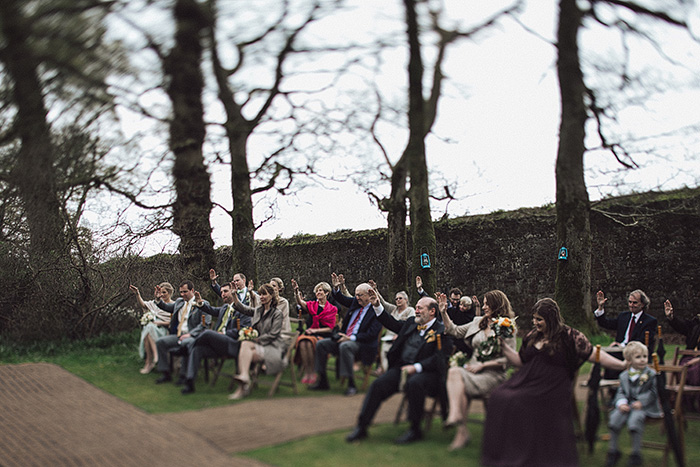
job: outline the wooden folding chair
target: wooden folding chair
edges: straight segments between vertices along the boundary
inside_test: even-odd
[[[679,441],[683,459],[685,459],[685,423],[683,409],[682,399],[684,392],[687,370],[687,366],[669,365],[659,365],[659,371],[664,372],[667,379],[666,390],[670,393],[672,406],[672,415]],[[663,450],[664,452],[662,463],[664,467],[668,465],[668,458],[669,452],[673,449],[668,435],[665,443],[647,441],[643,441],[642,446],[647,448],[654,449]],[[661,424],[662,428],[662,432],[665,432],[665,422],[663,416],[658,418],[647,418],[645,424],[650,425],[657,424]]]
[[[175,364],[175,359],[179,357],[183,359],[187,358],[183,351],[183,347],[175,347],[177,348],[172,348],[168,351],[170,360],[170,374],[174,376]],[[205,357],[204,362],[205,377],[204,375],[205,382],[209,383],[209,359]]]
[[[424,431],[427,432],[431,429],[433,419],[437,410],[438,398],[434,398],[426,395],[426,404],[424,410],[424,422],[425,424]],[[394,425],[396,425],[400,422],[408,408],[408,403],[406,394],[404,393],[394,420]]]
[[[700,350],[685,350],[677,347],[674,356],[673,365],[681,365],[680,361],[686,356],[693,358],[700,357]],[[684,384],[684,396],[693,396],[700,399],[700,386]],[[684,414],[685,420],[693,419],[694,420],[700,420],[700,413],[697,412],[687,411]],[[677,381],[673,382],[677,384]]]
[[[237,373],[236,369],[237,363],[236,358],[224,357],[216,357],[214,367],[212,373],[211,387],[214,387],[220,376],[226,377],[231,379],[228,389],[231,392],[236,382],[234,378]],[[234,364],[234,369],[232,373],[227,373],[222,370],[225,364],[228,360],[233,360]]]
[[[277,391],[280,385],[291,387],[295,395],[298,394],[295,371],[293,360],[293,355],[296,341],[299,335],[299,332],[294,332],[286,336],[287,342],[287,346],[283,358],[286,363],[286,367],[276,375],[274,380],[270,385],[270,389],[268,393],[268,397],[272,397]],[[262,362],[255,363],[255,365],[251,374],[251,383],[253,388],[264,384],[259,380],[259,376],[262,370]],[[289,381],[282,381],[287,367],[289,368],[291,377]]]

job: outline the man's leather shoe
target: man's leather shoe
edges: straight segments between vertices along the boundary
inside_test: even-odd
[[[395,440],[395,444],[409,444],[422,439],[422,432],[410,429]]]
[[[313,385],[309,386],[309,389],[314,391],[323,390],[329,390],[330,388],[328,381],[324,379],[320,379]]]
[[[172,379],[169,373],[163,373],[155,382],[156,384],[160,384],[172,381]]]
[[[352,442],[361,440],[367,438],[368,434],[366,428],[359,426],[357,426],[348,436],[347,434],[346,441],[348,442]]]
[[[193,380],[187,379],[184,386],[181,391],[182,394],[190,394],[195,392],[194,384]]]
[[[614,467],[620,459],[621,455],[620,451],[609,451],[607,454],[606,458],[605,467]]]
[[[177,386],[181,386],[185,384],[187,380],[186,379],[185,377],[181,376],[180,376],[176,382],[175,385]]]
[[[357,388],[353,386],[349,386],[346,390],[344,394],[346,396],[353,396],[357,394],[358,392]]]

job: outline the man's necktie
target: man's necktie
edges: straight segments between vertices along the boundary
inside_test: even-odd
[[[227,308],[220,325],[218,329],[216,330],[219,332],[224,332],[225,329],[228,323],[232,310],[232,305],[229,305]]]
[[[627,342],[630,342],[636,323],[635,317],[633,315],[630,322],[629,329],[627,338]]]
[[[361,308],[360,310],[358,310],[357,314],[347,329],[346,334],[348,336],[352,335],[352,333],[354,329],[358,322],[362,312]]]
[[[427,329],[427,325],[418,325],[417,328],[418,331],[422,331]]]
[[[177,337],[181,336],[182,332],[182,328],[185,321],[187,317],[187,313],[189,306],[189,302],[186,302],[184,306],[181,308],[178,327],[177,332]]]

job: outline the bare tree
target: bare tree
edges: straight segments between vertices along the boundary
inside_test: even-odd
[[[309,175],[313,172],[311,155],[306,155],[306,162],[299,167],[286,164],[280,156],[285,152],[295,152],[294,139],[303,133],[310,134],[312,130],[304,130],[302,121],[295,114],[300,108],[293,97],[310,91],[296,92],[291,89],[283,89],[283,82],[295,73],[287,70],[289,62],[293,56],[306,53],[319,54],[324,48],[312,49],[298,44],[300,35],[313,23],[334,9],[339,2],[315,1],[309,2],[305,9],[293,10],[288,2],[283,2],[273,20],[252,37],[237,40],[234,44],[236,55],[234,62],[227,67],[221,57],[221,48],[232,45],[219,40],[216,27],[211,28],[209,37],[212,70],[216,83],[217,94],[226,115],[223,125],[227,141],[230,158],[232,209],[226,211],[232,218],[232,266],[235,271],[242,271],[252,278],[256,277],[254,234],[256,230],[253,214],[253,196],[272,190],[284,194],[290,189],[294,176],[300,174]],[[248,150],[248,144],[253,133],[275,120],[291,120],[298,128],[289,132],[277,148],[272,149],[257,166],[251,168]],[[264,60],[253,57],[270,42],[275,43],[276,52],[266,51],[266,66],[271,77],[269,86],[257,85],[251,89],[240,88],[238,76],[249,72],[246,68],[247,62]],[[216,21],[225,15],[219,12],[219,2],[212,0],[208,2],[211,15]],[[290,109],[288,115],[280,116],[280,109],[274,105],[279,101]]]
[[[557,65],[562,107],[559,143],[556,166],[556,184],[557,238],[558,246],[565,249],[558,262],[555,289],[555,296],[568,323],[584,329],[593,329],[591,312],[591,233],[589,219],[591,209],[584,177],[584,164],[586,125],[591,117],[596,123],[602,146],[611,152],[619,163],[629,168],[636,165],[622,145],[613,143],[606,135],[603,125],[607,118],[613,118],[614,110],[602,108],[595,90],[586,86],[580,57],[579,36],[585,19],[589,18],[606,27],[617,27],[634,32],[653,41],[653,36],[641,31],[629,20],[617,15],[618,9],[655,22],[663,27],[686,28],[685,22],[675,18],[669,11],[653,10],[639,3],[613,0],[599,0],[591,2],[591,9],[583,10],[575,0],[560,0],[557,39],[558,58]],[[610,11],[616,12],[610,20]],[[605,8],[606,14],[597,9]]]
[[[163,64],[165,73],[169,80],[167,91],[172,103],[173,115],[170,125],[170,148],[175,157],[173,172],[177,197],[173,207],[173,232],[179,236],[181,241],[179,249],[188,274],[206,281],[206,270],[216,263],[209,217],[212,208],[210,179],[204,161],[202,147],[206,133],[202,100],[204,81],[201,69],[203,47],[201,41],[211,27],[210,19],[197,0],[177,0],[173,9],[176,26],[175,44]]]

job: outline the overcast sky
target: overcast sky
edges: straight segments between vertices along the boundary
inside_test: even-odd
[[[430,169],[457,183],[456,200],[449,205],[449,215],[455,216],[544,205],[555,201],[554,169],[560,111],[554,45],[556,1],[530,1],[521,19],[530,31],[510,19],[503,19],[498,27],[470,42],[463,42],[449,49],[445,72],[450,81],[440,102],[437,123],[427,141],[427,159]],[[266,223],[256,234],[257,239],[288,237],[298,233],[322,234],[342,229],[360,230],[386,227],[386,219],[354,183],[347,182],[325,182],[323,188],[308,187],[294,196],[279,198],[277,218]],[[653,145],[664,157],[637,155],[636,161],[645,167],[623,174],[609,153],[591,152],[586,157],[587,182],[592,199],[633,190],[664,189],[698,185],[700,167],[695,158],[698,148],[697,132],[689,131],[684,137],[656,138]],[[634,107],[621,114],[619,131],[623,134],[638,132],[645,135],[661,134],[679,127],[699,125],[700,90],[679,88],[646,102],[646,108]],[[331,42],[335,35],[366,34],[373,29],[391,27],[403,32],[401,1],[370,2],[357,0],[359,7],[351,16],[340,16],[323,21],[314,31],[321,42],[325,33]],[[509,2],[448,0],[448,15],[454,23],[470,24]],[[685,65],[666,67],[679,81],[695,79],[700,69],[698,47],[693,48],[682,35],[665,34],[668,41],[682,41],[674,57]],[[619,54],[619,36],[593,30],[582,35],[582,52],[590,63],[601,57]],[[387,75],[375,77],[386,88],[405,82],[407,56],[405,51],[398,51],[386,64]],[[230,207],[230,178],[227,170],[213,170],[213,199]],[[216,209],[211,216],[216,246],[231,244],[230,218]],[[641,46],[631,54],[632,70],[658,64],[660,60],[652,48]],[[400,156],[406,141],[403,135],[386,142],[393,161]],[[175,247],[176,243],[169,239],[154,239],[148,249],[154,252]],[[436,204],[433,217],[438,218],[443,214],[445,206]],[[694,24],[698,24],[698,11],[696,7],[692,12]],[[424,61],[430,62],[430,50],[425,50]],[[597,144],[596,138],[590,137],[589,145]],[[251,147],[258,150],[253,139]]]

